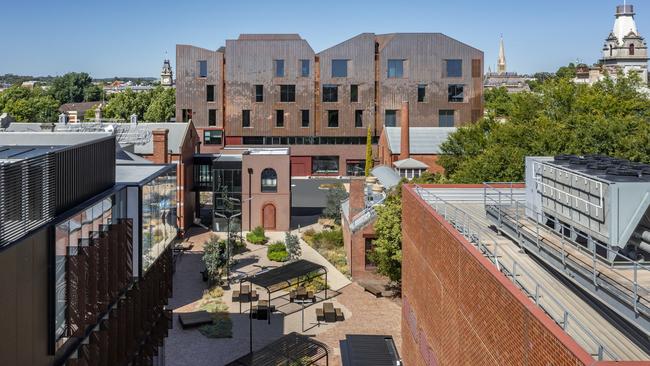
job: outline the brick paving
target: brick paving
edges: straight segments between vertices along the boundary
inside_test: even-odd
[[[193,228],[190,232],[190,240],[193,244],[193,248],[178,259],[174,276],[174,292],[169,304],[174,309],[174,326],[166,340],[166,366],[182,365],[209,366],[222,365],[248,353],[249,341],[249,323],[247,314],[239,314],[239,304],[231,301],[232,290],[239,287],[235,285],[224,293],[224,301],[229,307],[230,317],[233,322],[233,339],[212,339],[205,337],[196,329],[183,330],[178,322],[178,313],[194,311],[206,287],[201,278],[203,244],[212,233],[206,230]],[[388,334],[394,337],[398,350],[401,350],[400,324],[401,310],[398,302],[388,299],[378,299],[366,292],[357,284],[351,283],[340,273],[332,273],[334,266],[328,266],[330,288],[338,289],[338,293],[327,301],[342,309],[346,319],[342,322],[317,324],[315,317],[315,308],[322,306],[322,301],[308,307],[304,310],[304,334],[313,335],[331,348],[330,365],[340,365],[340,355],[339,342],[347,334]],[[281,309],[290,315],[274,314],[270,326],[264,321],[254,321],[253,348],[258,349],[287,333],[294,331],[302,332],[302,313],[290,307],[296,304],[287,305],[287,300],[281,298],[273,301],[274,304],[286,304]],[[258,271],[260,266],[279,265],[268,260],[265,247],[249,245],[249,251],[236,257],[241,261],[232,271],[233,277],[242,276]],[[308,259],[320,262],[325,260],[315,251],[305,250],[303,246],[303,252]],[[286,296],[282,292],[272,296]],[[275,233],[268,236],[281,236]]]

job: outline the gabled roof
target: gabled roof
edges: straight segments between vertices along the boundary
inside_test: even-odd
[[[447,140],[449,135],[458,129],[454,127],[411,127],[409,131],[409,136],[410,154],[420,155],[421,154],[441,154],[440,145]],[[401,127],[386,127],[385,131],[389,148],[392,154],[399,154],[401,150]]]
[[[145,128],[152,131],[156,129],[169,129],[168,138],[168,147],[172,152],[174,154],[180,154],[180,149],[186,134],[189,127],[189,123],[171,122],[154,123],[150,122],[137,123],[137,128]],[[153,154],[153,139],[150,139],[148,142],[142,145],[134,145],[134,152],[137,154],[144,154],[146,155]]]
[[[427,165],[419,161],[412,158],[408,158],[406,159],[400,160],[393,163],[394,166],[399,169],[427,169],[428,167]]]
[[[76,111],[81,114],[83,114],[86,110],[94,108],[101,103],[100,101],[96,101],[94,102],[90,102],[70,103],[62,104],[59,108],[60,113],[61,112],[65,112]]]

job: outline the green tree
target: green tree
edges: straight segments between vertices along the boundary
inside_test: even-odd
[[[151,122],[164,122],[168,121],[175,116],[175,90],[171,88],[164,88],[159,86],[154,89],[152,99],[144,114],[144,120]]]
[[[202,259],[204,263],[206,272],[211,283],[216,283],[220,282],[221,277],[227,264],[227,257],[226,253],[225,242],[219,240],[219,239],[216,235],[212,235],[209,240],[204,243],[204,253]]]
[[[84,101],[88,102],[95,101],[100,101],[102,98],[103,94],[103,90],[101,86],[93,84],[91,84],[84,88]]]
[[[89,74],[82,72],[78,73],[72,72],[54,79],[49,90],[50,94],[58,101],[62,104],[69,103],[76,103],[86,101],[95,101],[99,99],[99,96],[95,96],[96,88],[92,83],[92,79]],[[86,96],[90,98],[98,98],[96,99],[85,99]]]
[[[488,111],[493,113],[497,116],[504,116],[509,114],[512,104],[510,95],[505,87],[499,87],[501,88],[487,89],[484,92],[485,107]]]
[[[329,191],[327,195],[327,201],[325,209],[323,211],[323,217],[333,219],[336,224],[341,224],[341,202],[346,199],[348,195],[344,187],[341,183],[336,183]]]
[[[374,249],[369,255],[371,260],[377,267],[378,273],[388,277],[391,281],[398,282],[401,280],[401,264],[402,258],[401,241],[402,237],[401,224],[402,209],[401,206],[401,186],[396,192],[388,196],[384,201],[382,205],[376,207],[377,218],[374,224],[375,233],[377,238],[374,242]]]
[[[39,87],[32,89],[25,88],[18,86],[13,86],[0,94],[0,113],[6,112],[15,118],[18,122],[41,122],[56,121],[58,113],[59,103]]]
[[[365,177],[369,176],[373,166],[372,140],[371,129],[372,128],[368,127],[367,132],[366,149],[365,170]]]
[[[576,65],[573,63],[568,64],[570,65],[560,67],[557,71],[555,75],[559,78],[566,78],[571,79],[575,78],[576,74]]]

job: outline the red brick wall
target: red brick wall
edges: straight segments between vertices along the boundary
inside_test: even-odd
[[[412,366],[421,365],[592,365],[596,363],[593,358],[527,298],[449,224],[438,215],[415,194],[411,185],[403,188],[403,265],[402,280],[403,302],[402,333],[403,342],[402,353],[406,365]]]

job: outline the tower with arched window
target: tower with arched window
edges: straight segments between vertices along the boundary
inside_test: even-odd
[[[648,81],[648,56],[647,45],[644,39],[640,34],[637,28],[634,17],[635,15],[633,5],[625,4],[616,7],[615,22],[612,30],[605,41],[603,48],[603,58],[601,61],[602,68],[610,73],[609,74],[615,76],[620,69],[627,74],[631,72],[638,73],[642,80],[647,83]]]

